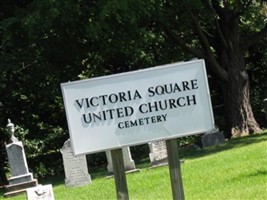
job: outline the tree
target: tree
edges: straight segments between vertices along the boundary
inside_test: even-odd
[[[0,55],[1,65],[0,88],[1,100],[5,106],[5,113],[0,116],[1,121],[5,123],[9,117],[17,126],[16,133],[19,139],[23,141],[28,158],[31,157],[58,152],[65,140],[69,137],[66,131],[66,122],[60,88],[60,83],[76,79],[82,70],[81,60],[86,56],[83,50],[82,34],[79,28],[83,22],[79,17],[78,12],[75,12],[75,6],[69,2],[62,1],[58,3],[54,1],[12,1],[6,0],[0,8]],[[37,162],[38,165],[43,163]]]
[[[133,1],[119,0],[96,1],[48,0],[2,0],[0,4],[0,57],[1,63],[0,88],[1,100],[5,105],[6,116],[1,115],[0,120],[5,121],[8,116],[17,124],[21,126],[19,132],[32,149],[31,155],[39,155],[57,151],[68,137],[60,87],[60,83],[72,80],[122,72],[184,60],[196,57],[205,59],[209,72],[212,76],[212,86],[220,83],[223,92],[227,130],[227,137],[243,135],[261,130],[252,113],[250,100],[249,79],[247,73],[247,62],[250,73],[261,71],[261,67],[256,69],[254,65],[255,53],[264,60],[266,56],[262,54],[265,45],[258,47],[257,42],[266,36],[265,15],[265,4],[260,1],[244,0],[185,0],[179,1],[169,0],[149,1],[137,0]]]
[[[32,131],[52,129],[58,125],[64,128],[64,119],[58,114],[62,112],[62,107],[59,83],[75,79],[127,71],[196,57],[205,59],[209,72],[222,86],[224,99],[227,130],[227,137],[241,135],[261,131],[254,117],[250,103],[249,88],[249,80],[246,69],[244,57],[249,46],[258,41],[266,34],[264,9],[266,4],[256,1],[226,1],[210,1],[206,0],[198,1],[194,0],[186,1],[159,0],[153,1],[120,1],[116,0],[102,1],[44,1],[36,0],[14,1],[6,0],[1,4],[9,9],[0,9],[1,22],[0,26],[1,48],[1,67],[7,69],[12,66],[12,70],[5,70],[1,75],[2,83],[0,87],[4,91],[10,91],[10,95],[2,92],[2,97],[7,99],[8,114],[14,115],[28,127],[33,127],[32,122],[37,125]],[[26,84],[30,87],[19,87]],[[26,117],[25,113],[33,113]],[[14,104],[21,106],[13,108]],[[53,115],[53,121],[48,119]]]
[[[266,114],[263,108],[264,108],[263,99],[267,98],[267,82],[266,78],[267,74],[266,63],[267,59],[266,48],[267,46],[266,39],[262,40],[260,44],[255,45],[251,46],[248,50],[248,55],[252,55],[250,56],[246,56],[245,60],[246,60],[247,67],[248,73],[250,76],[251,95],[254,114],[258,122],[265,128],[267,123],[266,118]]]
[[[224,101],[227,137],[234,136],[240,136],[255,132],[259,132],[261,130],[254,117],[250,101],[249,77],[248,76],[244,59],[245,54],[250,46],[258,42],[267,35],[267,26],[264,22],[265,15],[259,11],[264,8],[265,4],[259,1],[223,0],[225,1],[213,0],[212,1],[204,0],[198,3],[195,1],[185,1],[177,3],[168,0],[164,4],[165,12],[168,8],[175,7],[177,12],[173,12],[173,18],[180,18],[180,13],[183,11],[178,9],[183,7],[186,13],[187,17],[183,16],[182,19],[188,23],[186,26],[179,24],[177,19],[172,25],[160,22],[166,36],[189,53],[199,58],[204,58],[209,70],[220,82],[223,88]],[[191,41],[186,40],[188,37],[189,33]],[[193,35],[195,39],[191,39]]]
[[[138,40],[142,41],[143,46],[148,45],[154,50],[145,49],[146,53],[150,52],[159,63],[177,61],[181,56],[181,51],[189,53],[191,57],[204,58],[206,62],[209,73],[220,83],[223,93],[225,114],[225,133],[226,137],[247,135],[247,134],[261,131],[260,127],[255,118],[252,109],[250,99],[249,77],[246,69],[245,56],[248,52],[248,48],[259,41],[267,35],[267,25],[265,25],[265,11],[266,6],[263,1],[241,0],[204,0],[200,1],[196,0],[184,1],[163,0],[158,2],[150,1],[145,2],[139,1],[109,1],[102,3],[99,10],[91,20],[102,29],[98,29],[98,35],[104,30],[109,31],[107,38],[110,41],[109,48],[113,46],[112,41],[118,41],[115,37],[119,38],[119,44],[126,46],[134,45],[139,49],[143,49],[142,45],[138,45]],[[127,43],[127,39],[132,41]],[[184,58],[189,57],[184,54]]]

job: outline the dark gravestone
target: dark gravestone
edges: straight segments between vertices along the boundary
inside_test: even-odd
[[[216,146],[224,143],[225,137],[224,139],[224,135],[222,131],[215,130],[215,131],[210,132],[205,134],[201,136],[199,143],[199,144],[202,148],[205,147]]]

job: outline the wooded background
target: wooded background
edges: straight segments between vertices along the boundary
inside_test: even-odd
[[[169,0],[148,1],[138,0],[104,0],[100,1],[72,0],[1,0],[0,5],[0,100],[5,107],[0,110],[1,134],[4,134],[8,117],[16,126],[16,136],[24,143],[27,156],[33,171],[41,176],[57,174],[61,171],[62,160],[59,150],[69,137],[60,87],[60,83],[94,77],[130,71],[169,63],[200,58],[204,58],[207,66],[210,89],[216,124],[224,133],[226,138],[237,137],[261,131],[266,125],[266,120],[263,109],[263,100],[267,95],[266,65],[267,5],[265,1],[239,0],[183,0],[179,1]],[[97,165],[105,162],[105,154],[92,155],[90,165]],[[146,146],[132,148],[134,156],[140,156],[148,150]],[[192,141],[191,138],[179,142]],[[56,162],[48,163],[52,159]]]

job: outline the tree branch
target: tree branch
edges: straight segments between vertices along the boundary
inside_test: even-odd
[[[223,0],[223,4],[225,8],[225,9],[229,10],[230,5],[229,0]]]
[[[213,14],[215,22],[217,33],[218,31],[218,35],[222,43],[222,44],[225,48],[227,47],[227,43],[223,34],[220,27],[218,19],[219,18],[219,14],[217,13],[215,9],[210,3],[208,0],[202,0],[203,5],[205,5],[209,11]]]
[[[219,64],[216,59],[214,54],[211,49],[211,47],[208,40],[205,36],[204,32],[202,30],[200,25],[198,21],[189,8],[187,8],[187,9],[192,20],[193,25],[201,43],[205,53],[204,57],[211,67],[210,68],[219,78],[221,81],[226,82],[229,78],[228,74]]]
[[[166,35],[170,37],[182,48],[186,51],[195,56],[199,58],[202,58],[203,57],[203,53],[201,51],[191,47],[178,35],[173,32],[169,27],[164,24],[161,24]]]
[[[210,54],[211,52],[212,54],[210,47],[209,41],[208,40],[205,36],[204,32],[203,32],[199,23],[196,18],[193,14],[189,8],[188,10],[189,14],[192,20],[193,26],[199,38],[200,42],[202,45],[202,46],[206,53]]]

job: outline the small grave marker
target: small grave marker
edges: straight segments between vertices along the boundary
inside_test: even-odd
[[[148,143],[150,151],[149,155],[150,161],[152,166],[164,165],[167,164],[167,155],[166,142],[163,140],[158,140],[160,141],[156,141],[150,142]]]
[[[27,200],[55,200],[53,191],[52,186],[51,184],[47,185],[40,185],[35,187],[29,188],[26,191],[27,196]]]

